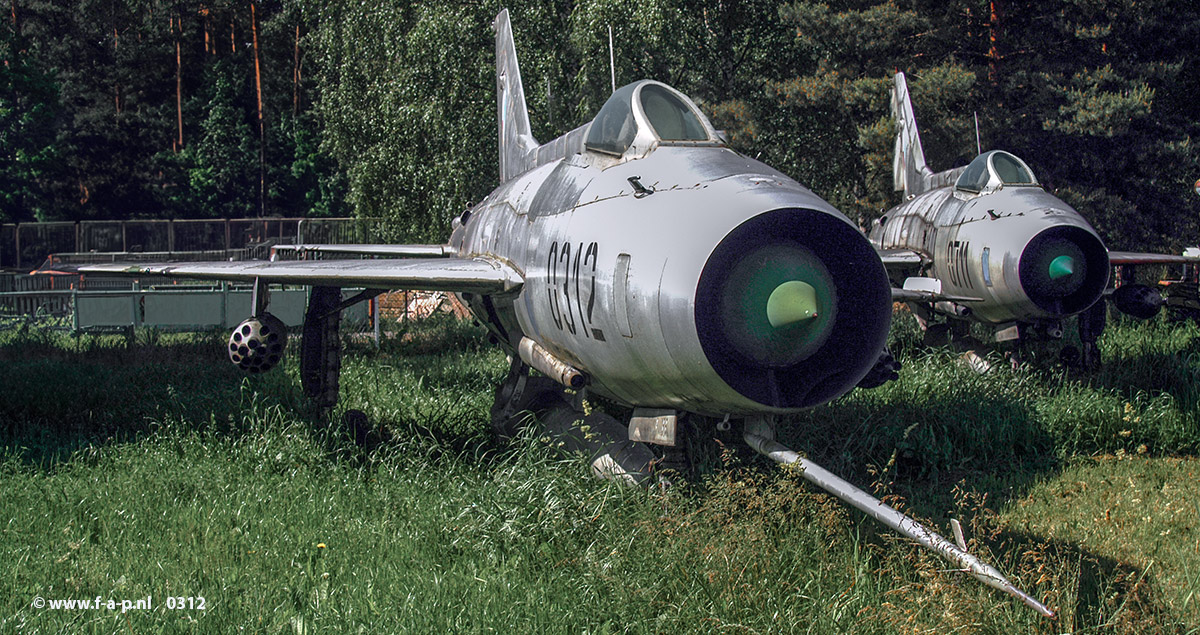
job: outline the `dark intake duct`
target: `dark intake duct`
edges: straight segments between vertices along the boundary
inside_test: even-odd
[[[1019,277],[1022,288],[1029,299],[1039,308],[1056,317],[1063,317],[1083,311],[1100,299],[1108,281],[1109,265],[1107,250],[1093,234],[1079,227],[1057,226],[1041,232],[1029,241],[1022,253],[1019,263]]]
[[[830,400],[853,388],[876,365],[884,348],[891,317],[891,289],[884,269],[873,247],[857,229],[834,214],[809,209],[784,208],[763,213],[741,224],[726,236],[708,258],[697,287],[694,316],[702,348],[711,366],[727,384],[748,398],[771,407],[791,409],[811,407]]]

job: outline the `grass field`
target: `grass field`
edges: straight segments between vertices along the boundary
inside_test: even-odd
[[[1072,374],[1047,364],[975,374],[947,350],[924,351],[902,315],[892,343],[905,365],[900,381],[872,391],[860,391],[786,422],[781,440],[944,531],[950,517],[962,519],[971,549],[1060,613],[1053,622],[980,585],[744,448],[734,432],[691,429],[698,473],[693,484],[664,491],[625,488],[591,479],[583,458],[558,456],[533,432],[509,444],[494,440],[487,421],[492,392],[506,369],[505,357],[469,324],[439,321],[421,326],[413,338],[349,347],[343,370],[343,407],[361,409],[389,435],[364,449],[308,413],[300,396],[294,356],[282,371],[246,378],[223,359],[223,335],[140,334],[131,348],[121,338],[71,335],[37,327],[0,333],[0,633],[433,633],[437,632],[974,633],[1200,633],[1200,328],[1166,323],[1114,324],[1101,342],[1107,366],[1095,374]],[[105,608],[50,608],[50,600],[98,599]],[[150,597],[150,608],[120,608]]]

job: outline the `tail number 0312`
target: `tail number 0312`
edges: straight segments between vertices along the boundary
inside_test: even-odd
[[[557,328],[585,338],[603,340],[602,331],[593,327],[596,298],[596,277],[598,257],[598,242],[571,244],[573,243],[555,241],[551,245],[547,258],[547,299],[551,316]]]

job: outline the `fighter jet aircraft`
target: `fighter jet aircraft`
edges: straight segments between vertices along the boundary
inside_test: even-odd
[[[884,347],[892,310],[892,293],[883,264],[863,234],[834,207],[788,176],[728,148],[694,102],[662,82],[642,80],[616,90],[592,121],[545,144],[532,137],[507,11],[496,18],[500,186],[456,220],[447,245],[293,245],[289,250],[308,255],[330,252],[387,255],[388,259],[326,259],[82,266],[80,273],[171,276],[254,283],[255,315],[238,326],[228,342],[230,360],[251,372],[262,372],[279,363],[285,351],[285,327],[268,313],[267,283],[313,285],[301,343],[301,377],[306,393],[327,406],[336,402],[340,348],[337,336],[338,313],[349,304],[387,288],[454,291],[512,356],[510,373],[497,392],[493,416],[499,427],[525,408],[541,411],[543,424],[567,436],[580,419],[590,432],[577,442],[593,453],[595,471],[620,478],[642,479],[653,456],[649,444],[675,448],[677,418],[686,413],[742,422],[746,443],[777,461],[801,465],[805,477],[880,521],[942,554],[987,584],[1016,596],[1048,616],[1050,612],[967,551],[774,441],[776,417],[828,402],[865,381],[874,385],[895,373]],[[582,391],[633,408],[629,426],[597,411],[585,415],[569,391]],[[343,301],[340,288],[365,287],[364,293]]]
[[[1095,230],[1075,209],[1043,189],[1027,164],[1002,149],[980,153],[969,165],[934,174],[926,163],[904,74],[896,73],[892,93],[892,110],[897,129],[893,168],[895,189],[904,191],[905,201],[882,215],[869,231],[869,239],[879,250],[894,283],[919,299],[908,303],[929,334],[971,321],[992,327],[995,341],[1062,337],[1064,318],[1078,314],[1082,364],[1090,368],[1100,363],[1096,341],[1105,326],[1106,313],[1103,301],[1111,265],[1194,262],[1181,256],[1108,251]],[[1163,302],[1159,293],[1147,286],[1127,284],[1113,292],[1114,304],[1124,312],[1143,318],[1153,317]]]

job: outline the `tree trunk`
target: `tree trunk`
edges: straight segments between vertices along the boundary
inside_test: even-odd
[[[995,87],[998,81],[998,66],[1001,56],[999,52],[998,42],[1002,10],[1000,6],[1000,0],[990,0],[989,5],[990,11],[988,29],[989,27],[989,50],[987,55],[989,71],[989,82]]]
[[[294,53],[293,82],[293,117],[298,115],[299,108],[300,86],[301,75],[300,72],[300,49],[299,45],[300,35],[300,27],[298,23],[295,28]]]
[[[115,114],[120,115],[122,110],[121,101],[121,85],[119,82],[115,85],[114,94]],[[118,28],[114,23],[113,32],[114,58],[116,56],[119,50],[119,33]]]
[[[255,1],[250,0],[252,39],[257,99],[258,124],[260,140],[260,180],[259,203],[259,216],[265,216],[265,132],[260,60],[256,8]]]
[[[210,36],[211,22],[211,12],[206,6],[202,5],[200,10],[200,14],[203,18],[204,45],[206,54],[215,54],[215,46]]]
[[[171,18],[171,22],[172,28],[175,34],[176,78],[177,133],[177,138],[175,141],[175,151],[178,152],[182,150],[184,145],[183,128],[182,103],[182,87],[181,54],[182,25],[181,18]]]

